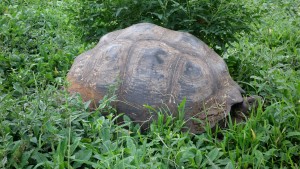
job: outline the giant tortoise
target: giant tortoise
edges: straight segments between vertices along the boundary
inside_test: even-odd
[[[170,30],[150,23],[140,23],[127,28],[109,33],[102,37],[97,45],[92,49],[83,53],[76,58],[66,78],[70,84],[68,91],[72,93],[79,93],[84,100],[93,100],[96,105],[108,92],[110,86],[117,84],[116,93],[117,99],[114,104],[118,112],[127,114],[133,121],[141,124],[142,128],[146,129],[148,125],[156,116],[148,111],[143,105],[147,104],[155,108],[164,107],[168,107],[168,110],[176,116],[178,104],[186,97],[185,118],[185,126],[193,133],[200,133],[204,131],[204,125],[208,122],[213,127],[221,120],[228,116],[233,107],[237,107],[239,110],[246,109],[248,100],[243,98],[241,94],[243,91],[239,85],[231,78],[227,66],[222,58],[210,48],[206,44],[189,33]]]

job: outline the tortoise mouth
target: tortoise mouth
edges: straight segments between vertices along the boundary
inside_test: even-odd
[[[248,115],[251,108],[252,108],[256,109],[258,106],[258,101],[261,100],[261,97],[256,95],[252,95],[254,96],[245,97],[243,100],[243,102],[239,103],[233,105],[232,108],[231,112],[236,113],[234,114],[241,113],[246,114]]]

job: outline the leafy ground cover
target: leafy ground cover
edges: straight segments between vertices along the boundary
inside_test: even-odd
[[[201,1],[206,5],[202,6],[196,1],[142,1],[95,1],[91,2],[71,0],[61,1],[19,0],[15,1],[0,1],[0,147],[0,168],[299,168],[300,154],[300,6],[300,0],[266,1],[262,0],[240,1],[221,1],[209,4],[210,1]],[[107,31],[126,26],[133,23],[146,20],[176,29],[186,30],[203,36],[212,47],[221,51],[233,77],[250,95],[255,94],[263,97],[256,111],[253,111],[245,123],[237,124],[232,122],[227,129],[217,128],[214,133],[207,126],[207,132],[199,135],[192,135],[180,130],[184,121],[166,114],[162,111],[157,111],[159,117],[157,121],[151,124],[150,130],[144,134],[140,134],[138,126],[132,123],[128,117],[124,116],[124,125],[118,125],[116,120],[119,116],[110,104],[114,96],[108,96],[101,101],[99,108],[91,113],[88,107],[89,102],[83,102],[79,96],[71,96],[62,89],[65,84],[65,76],[75,56],[93,46],[97,38]],[[142,12],[147,4],[158,10],[153,13],[139,14],[140,18],[121,18],[135,11]],[[200,18],[205,22],[210,21],[213,25],[181,27],[186,23],[192,23]],[[227,32],[225,30],[247,22],[245,31],[237,29]],[[228,14],[222,18],[207,12],[209,7],[223,15]],[[174,18],[182,15],[188,17],[179,24]],[[184,113],[184,101],[178,107],[179,112]],[[96,10],[103,20],[99,19],[92,10]],[[232,17],[241,18],[243,22],[236,22]],[[248,11],[233,10],[232,6]],[[217,23],[229,19],[231,23]],[[219,134],[223,135],[223,139],[219,139]],[[166,122],[161,121],[165,116]],[[99,33],[95,32],[99,26]],[[109,11],[107,7],[113,7]]]

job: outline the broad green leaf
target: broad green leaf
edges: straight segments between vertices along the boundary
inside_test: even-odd
[[[127,147],[130,151],[132,155],[133,154],[134,155],[136,151],[136,147],[134,141],[133,142],[132,138],[128,137],[126,139],[126,143]]]
[[[23,168],[28,164],[28,160],[31,156],[31,155],[34,150],[33,148],[32,150],[24,152],[22,155],[21,162],[21,167]]]
[[[260,162],[264,160],[264,156],[262,152],[258,150],[254,150],[254,154],[258,162]]]
[[[275,156],[275,154],[278,150],[274,148],[269,149],[267,152],[265,152],[263,153],[266,160],[268,160],[273,156]]]
[[[81,139],[82,141],[81,137],[76,137],[75,139],[74,137],[72,144],[70,146],[70,154],[72,155],[73,154],[80,143]]]
[[[300,132],[294,131],[296,132],[290,132],[285,136],[288,137],[292,137],[297,136],[295,137],[300,138]]]
[[[100,136],[103,140],[104,141],[110,140],[111,136],[111,132],[110,127],[107,120],[105,120],[102,127],[101,128],[101,135]]]
[[[186,151],[184,151],[181,156],[180,161],[179,161],[182,166],[185,162],[193,161],[195,156],[196,155],[192,152],[188,150]]]
[[[75,155],[75,159],[86,161],[90,160],[90,159],[92,155],[92,150],[90,149],[83,149],[79,151],[74,154]]]
[[[180,104],[179,104],[178,108],[179,120],[184,120],[184,113],[185,109],[186,97],[184,97],[184,98]]]
[[[151,14],[155,15],[156,16],[161,20],[162,20],[163,16],[163,15],[158,13],[152,12]]]
[[[87,110],[91,102],[91,100],[90,100],[84,103],[84,109]]]
[[[7,162],[7,156],[4,156],[2,160],[1,161],[1,166],[5,166]]]
[[[198,163],[198,165],[202,163],[203,156],[202,155],[201,151],[199,150],[197,150],[195,157],[195,161],[197,165]]]
[[[131,163],[134,159],[134,156],[131,156],[124,158],[121,160],[117,160],[117,162],[115,166],[112,168],[119,169],[123,169],[128,168],[128,169],[132,168],[136,168],[135,166],[131,165]]]
[[[225,167],[225,169],[233,169],[234,167],[232,163],[233,162],[229,162]]]
[[[32,158],[36,160],[38,164],[39,163],[42,163],[48,160],[46,155],[41,153],[36,150],[35,150],[32,156]]]
[[[31,137],[30,140],[30,142],[37,144],[38,142],[37,143],[37,138],[35,137]]]
[[[22,94],[23,94],[23,89],[20,84],[21,83],[14,83],[13,85],[13,89],[18,92]]]
[[[207,158],[207,160],[209,164],[211,167],[209,168],[218,169],[221,167],[218,167],[216,163],[209,158]]]
[[[218,148],[215,148],[207,154],[207,158],[212,161],[216,160],[220,152]]]

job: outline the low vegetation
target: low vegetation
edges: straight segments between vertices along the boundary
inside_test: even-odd
[[[300,1],[252,0],[246,2],[239,0],[196,1],[190,0],[140,0],[109,0],[87,1],[70,0],[62,1],[22,0],[10,1],[0,1],[0,168],[134,168],[300,168],[300,11]],[[65,78],[66,74],[76,56],[95,45],[100,37],[105,33],[144,21],[151,22],[177,30],[188,31],[203,40],[221,54],[225,60],[234,79],[247,91],[247,95],[259,94],[263,98],[259,103],[258,110],[252,111],[246,122],[237,125],[229,119],[229,126],[225,129],[216,128],[214,132],[207,126],[207,131],[199,135],[194,135],[181,131],[183,123],[182,119],[170,116],[163,111],[157,110],[159,119],[152,123],[147,133],[140,133],[139,126],[131,122],[127,116],[117,115],[116,110],[109,104],[115,99],[115,95],[109,95],[102,100],[98,108],[90,113],[89,102],[83,102],[79,95],[71,96],[62,88],[66,85]],[[179,112],[184,113],[184,99],[178,107]],[[116,118],[124,118],[124,124],[118,126]]]

